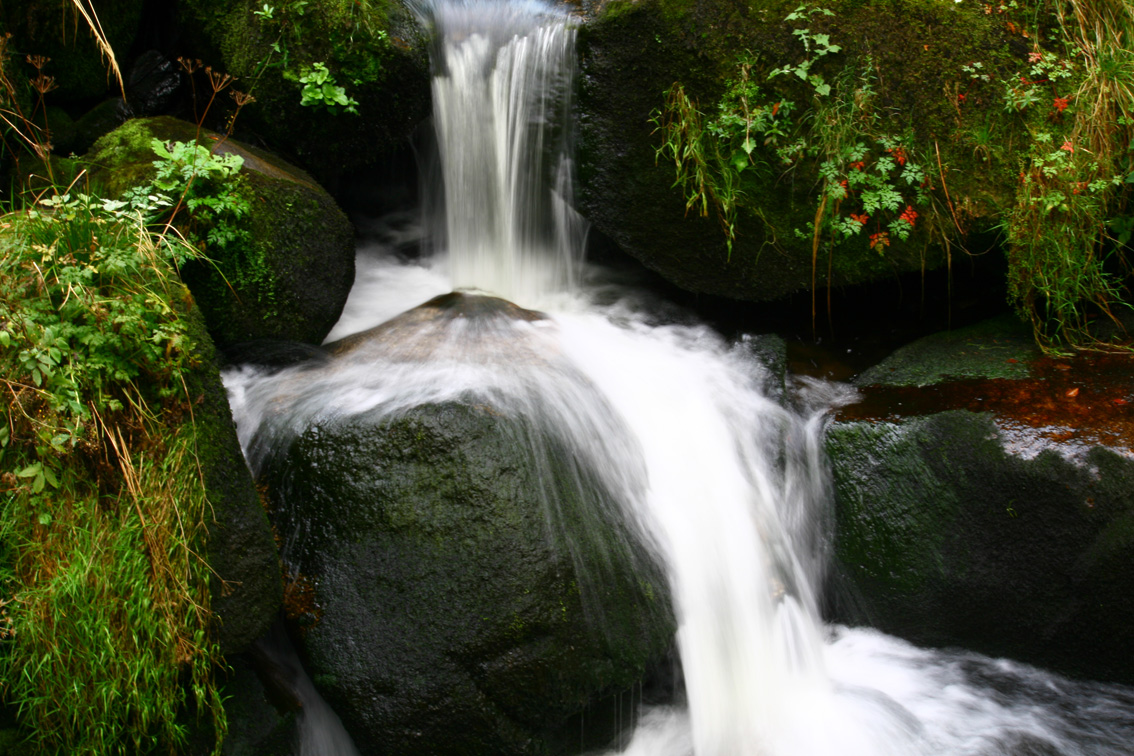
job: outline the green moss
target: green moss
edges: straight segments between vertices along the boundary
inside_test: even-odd
[[[1042,355],[1031,336],[1030,330],[1016,316],[1006,315],[970,327],[931,335],[899,349],[879,364],[863,372],[855,381],[858,385],[925,386],[951,379],[985,378],[1021,379],[1031,377],[1031,363]]]

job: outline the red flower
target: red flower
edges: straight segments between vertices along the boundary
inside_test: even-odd
[[[850,164],[850,169],[857,170],[861,171],[865,165],[864,161],[858,161]]]
[[[870,235],[870,247],[880,253],[882,252],[884,248],[890,245],[889,233],[885,231],[880,231]]]
[[[1053,106],[1056,112],[1061,113],[1069,106],[1069,98],[1063,97],[1055,97],[1053,101]]]
[[[857,222],[862,226],[866,225],[869,219],[868,215],[864,213],[862,214],[850,213],[851,219]]]
[[[1042,60],[1042,52],[1034,51],[1029,53],[1028,60],[1032,63],[1036,63]]]
[[[775,117],[781,104],[782,103],[778,102],[773,105],[771,113],[772,116]]]
[[[887,152],[895,158],[899,165],[905,165],[907,158],[906,152],[902,146],[898,146],[893,148],[887,149]]]
[[[1066,151],[1070,153],[1074,153],[1074,146],[1072,142],[1068,140],[1064,142],[1060,149]]]
[[[911,206],[907,205],[906,209],[901,215],[899,219],[907,222],[912,227],[915,225],[918,214]]]

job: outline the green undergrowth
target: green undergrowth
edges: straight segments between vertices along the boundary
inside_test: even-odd
[[[417,89],[406,89],[412,84],[428,92],[423,44],[402,28],[409,13],[396,4],[375,0],[243,0],[235,3],[212,0],[192,0],[185,4],[185,16],[198,26],[216,51],[212,54],[238,81],[239,88],[255,97],[258,106],[250,111],[244,125],[254,129],[257,137],[275,143],[291,160],[311,169],[339,171],[373,159],[390,147],[391,129],[400,132],[402,119],[420,120]]]
[[[841,265],[876,267],[879,263],[934,258],[951,265],[973,233],[997,230],[1009,261],[1009,298],[1044,349],[1125,348],[1128,338],[1102,344],[1094,334],[1097,319],[1115,319],[1128,300],[1126,255],[1134,230],[1134,217],[1125,209],[1134,177],[1134,56],[1127,41],[1134,35],[1134,8],[1121,0],[1013,0],[953,7],[910,0],[872,3],[832,0],[828,3],[788,5],[765,26],[729,19],[742,30],[715,34],[733,49],[731,69],[708,77],[724,85],[706,98],[705,71],[674,82],[653,114],[658,161],[671,163],[688,212],[718,217],[731,259],[738,238],[768,238],[781,250],[810,256],[812,292],[833,282]],[[769,195],[769,186],[796,198],[790,202]],[[752,16],[768,15],[778,4],[769,2]],[[798,202],[810,194],[810,209]]]
[[[1005,215],[1002,223],[1007,244],[1010,296],[1020,315],[1031,322],[1039,344],[1049,351],[1110,347],[1093,336],[1092,319],[1119,320],[1117,310],[1130,308],[1124,281],[1130,272],[1128,260],[1131,222],[1127,204],[1134,179],[1134,54],[1128,42],[1134,35],[1134,8],[1122,0],[1075,0],[1051,5],[1047,50],[1037,44],[1028,54],[1028,65],[1017,81],[1005,84],[1005,106],[1026,124],[1028,151],[1021,163],[1016,203]]]
[[[209,507],[197,462],[192,404],[186,394],[186,374],[196,367],[195,350],[184,316],[192,302],[172,267],[170,239],[146,228],[140,217],[115,203],[78,194],[58,194],[0,218],[0,386],[7,395],[0,431],[0,601],[4,609],[0,635],[0,697],[16,709],[27,752],[50,754],[117,754],[179,751],[193,725],[191,711],[209,719],[219,741],[226,727],[213,672],[219,660],[209,611],[208,568],[202,557]]]

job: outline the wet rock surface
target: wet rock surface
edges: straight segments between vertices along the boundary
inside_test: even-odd
[[[585,735],[597,744],[610,735],[601,701],[639,682],[649,664],[664,657],[672,632],[658,575],[635,574],[616,539],[600,545],[592,535],[571,531],[586,546],[609,550],[590,557],[609,562],[603,580],[586,580],[548,526],[536,482],[548,472],[556,482],[581,476],[565,449],[558,449],[548,460],[554,469],[541,474],[526,451],[522,431],[488,406],[450,404],[416,408],[404,417],[377,423],[362,418],[330,427],[311,427],[295,444],[279,477],[271,476],[277,502],[289,511],[276,513],[280,533],[303,533],[285,547],[285,559],[311,587],[312,607],[297,620],[310,675],[364,753],[525,753],[579,743],[579,715],[595,720]],[[558,503],[577,526],[579,494],[561,490]]]
[[[836,612],[839,620],[866,623],[921,644],[962,647],[1046,666],[1077,676],[1126,682],[1134,681],[1134,588],[1126,566],[1134,556],[1134,415],[1130,410],[1133,364],[1129,357],[1085,356],[1072,360],[1024,356],[1007,348],[1003,335],[976,331],[917,343],[861,377],[860,382],[904,376],[910,385],[864,385],[859,403],[841,408],[827,438],[836,487],[839,598]],[[983,373],[1001,377],[1006,369],[1020,378],[981,378],[973,362],[976,352],[990,358]],[[940,378],[949,375],[969,376],[960,381]],[[934,374],[932,385],[915,385]],[[952,342],[952,360],[942,344]]]
[[[285,591],[285,607],[309,674],[364,754],[560,753],[604,745],[617,733],[619,706],[655,665],[665,663],[674,631],[664,576],[636,534],[619,501],[620,489],[597,468],[602,454],[575,446],[549,418],[562,408],[541,409],[523,389],[525,375],[551,373],[560,365],[549,320],[493,297],[454,293],[437,298],[374,329],[328,345],[329,361],[280,376],[297,407],[305,406],[305,392],[327,393],[320,381],[332,382],[353,370],[375,377],[374,389],[358,389],[357,402],[378,401],[374,410],[321,413],[265,459],[262,469],[292,586]],[[503,371],[517,377],[518,387],[423,401],[392,410],[380,403],[392,388],[380,385],[382,374],[419,367]],[[282,409],[282,424],[295,424]]]

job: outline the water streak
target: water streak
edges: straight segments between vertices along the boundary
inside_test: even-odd
[[[448,250],[449,276],[454,288],[478,288],[515,301],[527,302],[573,287],[577,282],[583,224],[568,202],[573,193],[570,153],[570,116],[574,60],[574,29],[566,16],[540,4],[472,1],[433,4],[428,10],[439,38],[433,85],[435,125],[440,156],[443,193],[443,216],[433,226],[445,234],[435,242]]]

